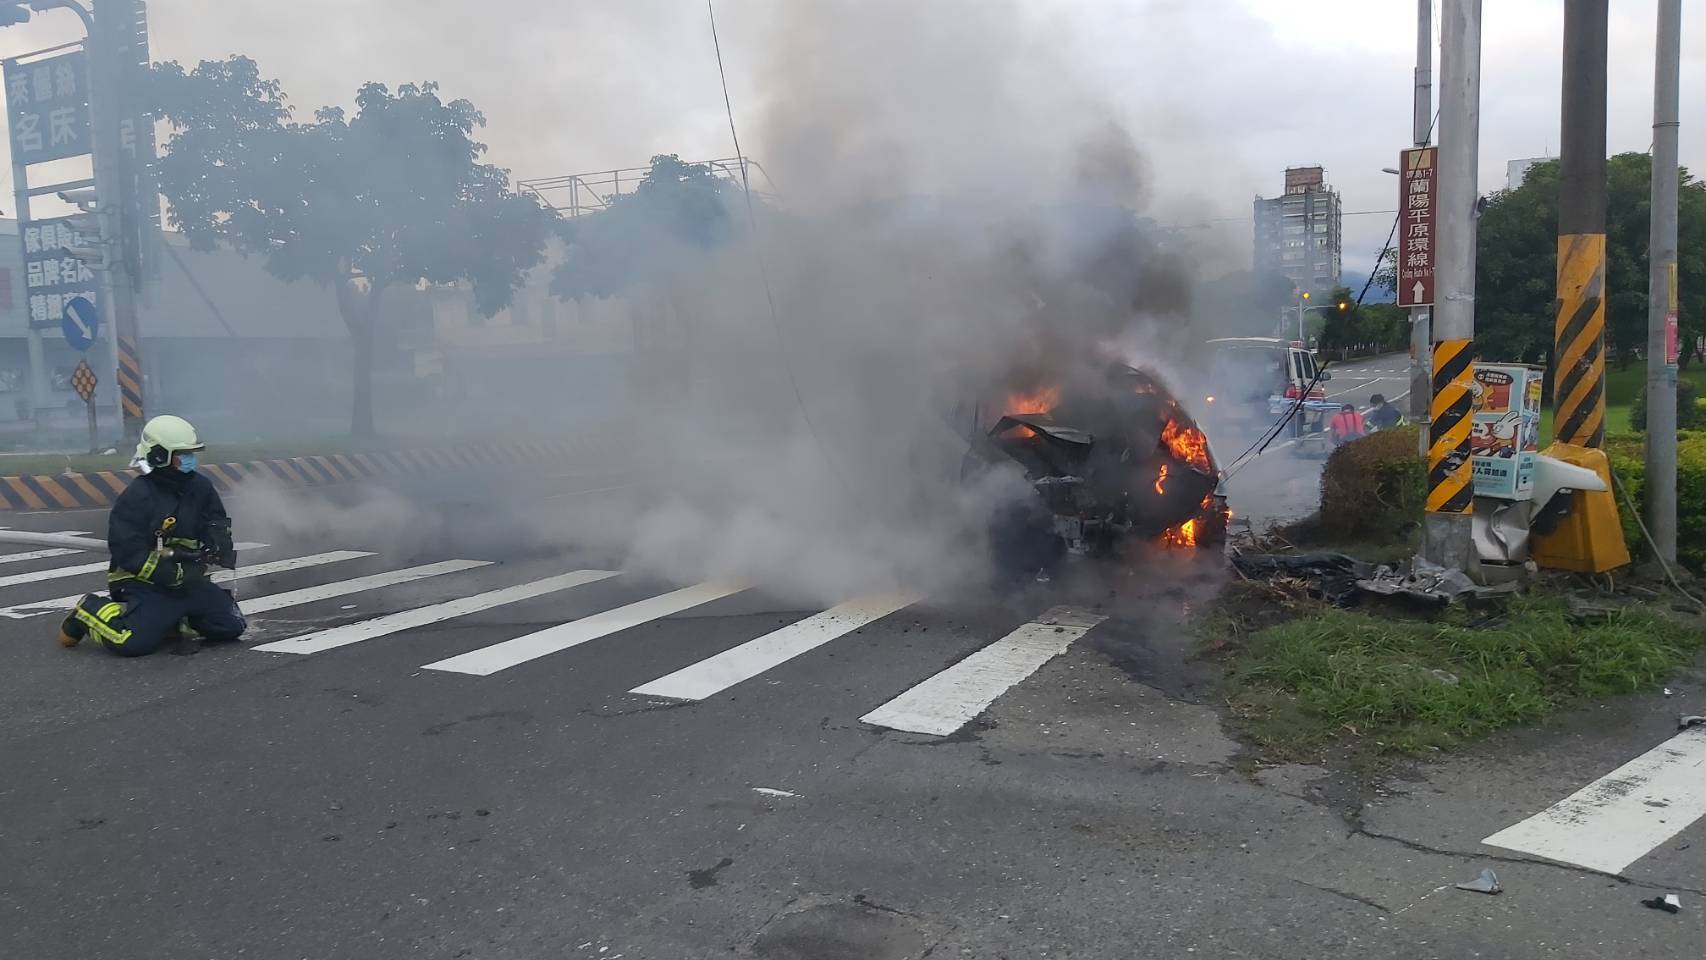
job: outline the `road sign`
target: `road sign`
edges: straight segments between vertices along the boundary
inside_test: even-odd
[[[3,67],[9,119],[10,141],[14,163],[24,165],[88,154],[90,149],[86,55],[80,50],[23,64],[8,60]]]
[[[1397,304],[1404,307],[1431,306],[1434,302],[1434,292],[1437,246],[1435,210],[1437,205],[1436,147],[1422,147],[1402,151],[1400,159],[1399,241],[1396,280]]]
[[[79,362],[72,375],[71,380],[72,385],[78,394],[88,404],[98,383],[98,379],[86,360],[82,358]]]
[[[72,348],[81,352],[87,351],[97,340],[100,328],[99,315],[93,303],[85,297],[75,296],[64,302],[61,326],[66,341]]]

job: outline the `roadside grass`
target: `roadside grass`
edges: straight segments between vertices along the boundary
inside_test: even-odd
[[[1605,424],[1607,433],[1633,433],[1631,414],[1633,402],[1646,384],[1646,367],[1644,362],[1634,362],[1625,367],[1608,366],[1606,373],[1606,411]],[[1552,404],[1548,403],[1542,411],[1540,430],[1540,441],[1543,446],[1552,443],[1554,414]],[[1679,375],[1694,383],[1699,395],[1706,396],[1706,367],[1697,365]]]
[[[1246,600],[1232,603],[1241,613],[1217,621],[1221,649],[1229,660],[1227,695],[1235,726],[1264,762],[1313,761],[1335,746],[1365,758],[1426,755],[1518,725],[1535,723],[1569,704],[1641,691],[1685,668],[1706,645],[1706,633],[1640,606],[1577,617],[1557,595],[1514,596],[1501,611],[1475,622],[1461,609],[1436,622],[1314,605],[1257,614]]]

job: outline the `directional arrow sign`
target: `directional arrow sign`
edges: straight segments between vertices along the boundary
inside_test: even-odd
[[[74,349],[80,352],[86,351],[91,347],[98,337],[100,326],[99,315],[94,305],[89,299],[79,296],[67,300],[64,305],[61,325],[65,340]]]

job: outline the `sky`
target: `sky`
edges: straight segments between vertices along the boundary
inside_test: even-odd
[[[1284,167],[1322,164],[1349,211],[1390,209],[1397,184],[1382,171],[1409,142],[1416,4],[1408,0],[1013,0],[1011,56],[1069,64],[1081,89],[1131,134],[1146,161],[1144,203],[1159,220],[1192,226],[1247,260],[1251,198],[1279,192]],[[185,63],[243,53],[280,81],[303,119],[321,104],[348,104],[360,83],[438,80],[447,96],[471,99],[488,117],[489,158],[522,179],[642,165],[655,153],[705,160],[734,153],[703,0],[239,0],[156,0],[149,5],[153,57]],[[1503,187],[1507,160],[1557,153],[1563,0],[1501,0],[1484,5],[1480,183],[1484,191]],[[834,49],[842,24],[806,14],[818,0],[719,0],[717,12],[731,99],[746,153],[765,163],[777,104],[793,70],[827,69],[792,49]],[[1651,139],[1654,1],[1612,4],[1608,139],[1611,151],[1646,151]],[[1706,90],[1706,22],[1684,19],[1682,163],[1706,168],[1706,131],[1698,91]],[[863,6],[859,55],[822,57],[850,85],[887,82],[882,46],[869,37],[914,28],[892,2]],[[76,38],[81,26],[62,10],[0,32],[0,55],[14,55]],[[1370,214],[1345,218],[1345,271],[1365,272],[1383,243],[1391,220]],[[950,25],[956,12],[988,14],[978,0],[913,0]],[[874,175],[902,185],[918,173],[901,160]],[[908,83],[955,83],[951,57],[940,76],[909,76]],[[964,149],[976,151],[980,136],[968,123]],[[803,122],[837,123],[830,111]]]

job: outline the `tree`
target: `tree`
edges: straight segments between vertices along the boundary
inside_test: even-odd
[[[1503,360],[1536,362],[1550,355],[1553,348],[1556,292],[1558,166],[1555,161],[1534,165],[1519,188],[1491,195],[1478,224],[1476,303],[1477,344],[1480,355]],[[1608,159],[1607,278],[1606,308],[1607,346],[1615,363],[1629,363],[1646,343],[1650,182],[1650,157],[1628,152]],[[1706,333],[1706,186],[1683,170],[1679,193],[1679,229],[1680,323],[1684,345]],[[1683,364],[1692,359],[1685,350]]]
[[[633,193],[616,198],[602,211],[563,222],[561,232],[568,250],[553,277],[552,292],[562,299],[615,296],[643,283],[667,287],[671,279],[699,254],[729,238],[734,221],[729,205],[731,184],[715,175],[708,165],[687,164],[674,154],[654,156],[648,172]]]
[[[319,109],[310,123],[293,122],[291,109],[277,81],[262,78],[253,60],[234,56],[226,61],[204,61],[191,71],[171,62],[155,66],[146,92],[155,114],[170,124],[171,135],[161,150],[158,179],[169,206],[169,219],[196,248],[208,249],[223,241],[246,255],[262,257],[269,272],[286,281],[306,279],[334,289],[339,312],[351,335],[353,387],[352,432],[359,437],[373,434],[372,375],[375,332],[385,291],[399,284],[470,282],[478,309],[488,317],[506,306],[530,269],[540,262],[554,213],[510,188],[507,171],[479,161],[487,148],[472,137],[485,118],[467,100],[442,101],[435,83],[406,84],[393,90],[373,82],[359,88],[353,118],[336,106]]]

